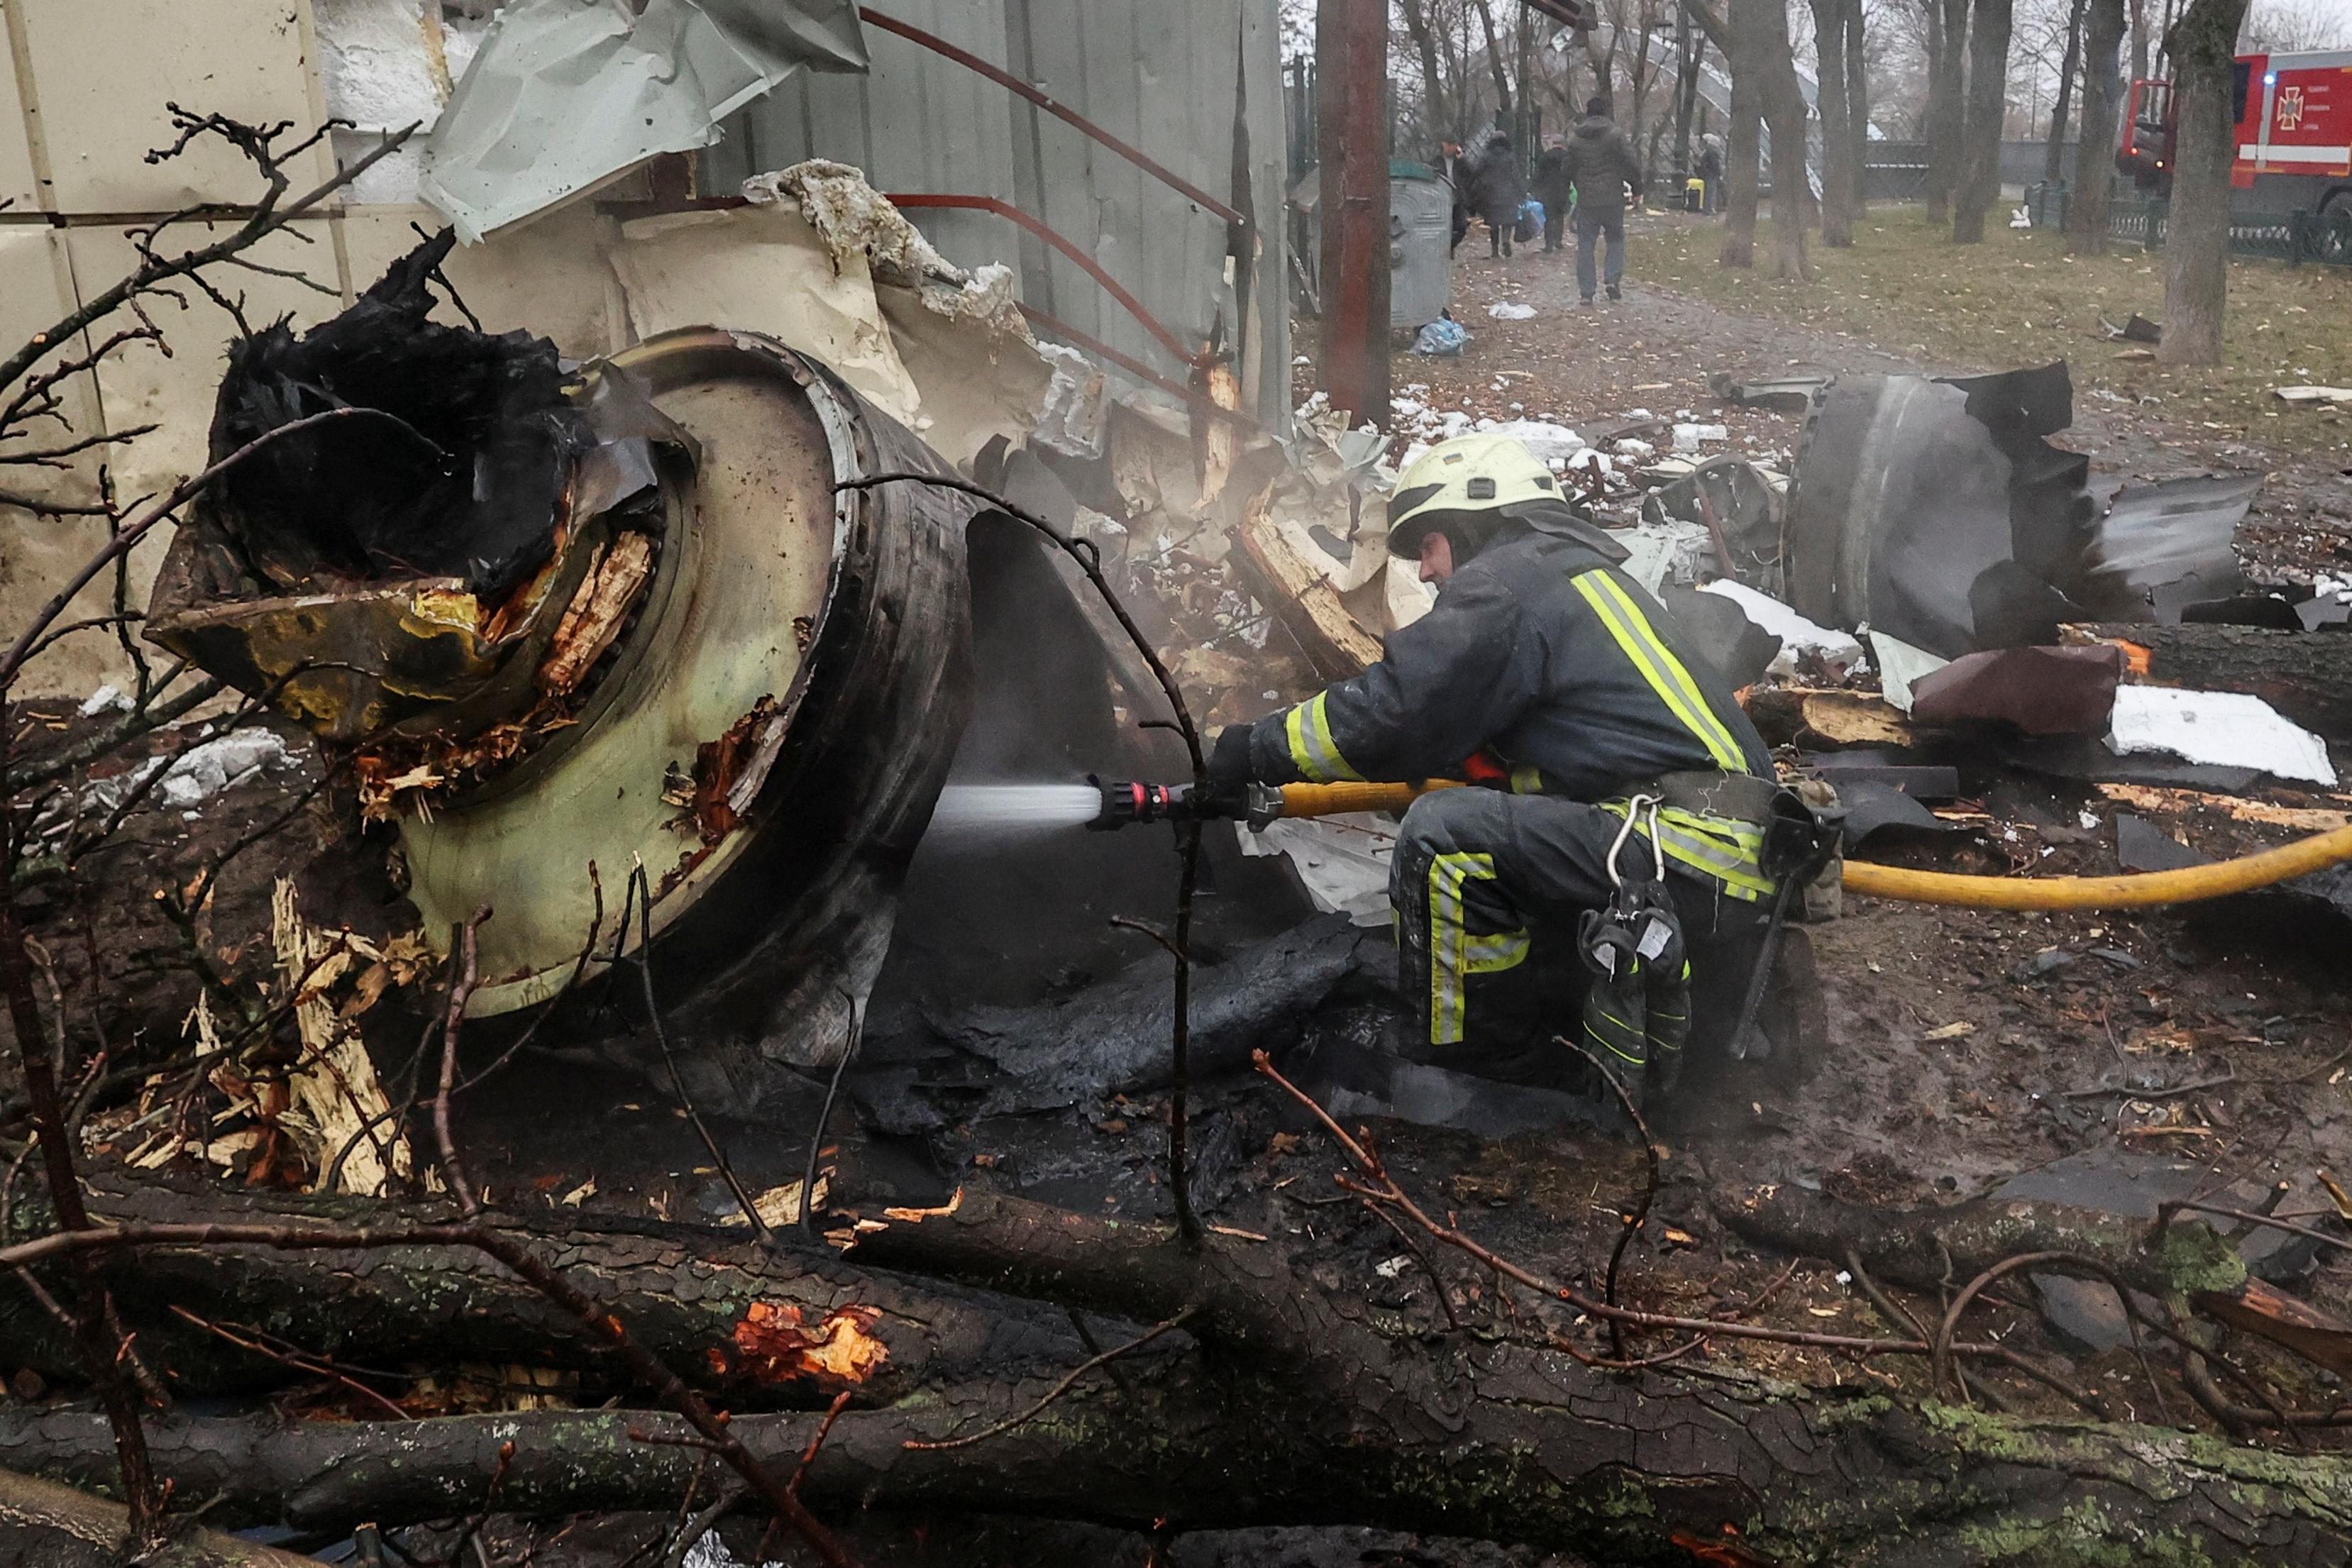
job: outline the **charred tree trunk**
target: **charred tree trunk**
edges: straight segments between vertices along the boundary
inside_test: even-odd
[[[2073,0],[2067,38],[2045,151],[2044,181],[2055,183],[2063,177],[2063,149],[2073,87],[2079,69],[2086,0]],[[2077,157],[2077,178],[2079,182],[2082,159]]]
[[[1923,194],[1929,217],[1939,221],[1946,216],[1961,177],[1967,64],[1966,46],[1969,0],[1925,0],[1929,44],[1929,94],[1926,115],[1927,169]]]
[[[2071,255],[2098,255],[2105,253],[2109,193],[2113,174],[2113,158],[2119,141],[2119,114],[2124,100],[2117,58],[2125,26],[2125,0],[2087,0],[2083,69],[2081,125],[2075,182],[2068,204],[2067,248]]]
[[[1982,242],[1987,215],[2000,197],[2000,152],[2006,108],[2006,69],[2011,30],[2013,0],[1975,0],[1968,46],[1969,71],[1963,138],[1962,174],[1954,200],[1953,240],[1963,245]]]
[[[2231,85],[2235,42],[2248,0],[2193,0],[2165,37],[2165,48],[2172,62],[2178,132],[2165,249],[2166,315],[2158,361],[2172,365],[2219,364],[2221,361],[2227,291],[2230,175],[2236,148]]]
[[[1852,110],[1848,95],[1849,70],[1846,57],[1849,10],[1858,8],[1854,0],[1810,0],[1815,26],[1818,96],[1822,132],[1822,225],[1823,244],[1839,248],[1852,246],[1859,180],[1853,166]]]
[[[1579,1552],[1605,1562],[1682,1562],[1683,1542],[1738,1543],[1738,1562],[1832,1562],[1868,1568],[2025,1560],[2336,1563],[2352,1542],[2339,1500],[2352,1478],[2341,1455],[2283,1455],[2164,1428],[1989,1415],[1840,1393],[1810,1399],[1724,1361],[1690,1378],[1654,1369],[1619,1374],[1582,1364],[1557,1345],[1577,1330],[1557,1308],[1523,1295],[1515,1326],[1495,1321],[1461,1331],[1294,1274],[1279,1247],[1213,1236],[1195,1252],[1153,1225],[1114,1224],[988,1194],[969,1193],[953,1211],[892,1224],[862,1240],[854,1258],[1145,1322],[1194,1313],[1163,1350],[1128,1358],[1120,1377],[1084,1377],[1036,1417],[960,1447],[907,1447],[975,1434],[1032,1407],[1052,1386],[1042,1371],[926,1387],[921,1396],[845,1414],[807,1476],[806,1495],[818,1509],[961,1509],[1202,1528],[1336,1518]],[[218,1524],[287,1519],[308,1529],[445,1518],[478,1509],[501,1443],[515,1445],[499,1507],[540,1515],[587,1509],[675,1507],[701,1456],[628,1435],[678,1436],[675,1419],[642,1410],[522,1414],[394,1423],[167,1419],[153,1428],[154,1457],[183,1496],[213,1498]],[[110,1484],[115,1461],[103,1421],[78,1411],[0,1411],[0,1442],[18,1467],[89,1487]],[[740,1416],[730,1429],[757,1454],[789,1463],[820,1419],[811,1414]]]

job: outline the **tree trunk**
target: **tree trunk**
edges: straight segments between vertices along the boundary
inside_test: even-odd
[[[1853,152],[1847,89],[1847,10],[1853,0],[1810,0],[1815,28],[1817,87],[1822,143],[1822,243],[1836,248],[1853,244],[1853,196],[1856,184],[1850,165]]]
[[[891,1223],[859,1242],[856,1258],[1145,1322],[1192,1312],[1181,1333],[1074,1384],[1038,1418],[958,1448],[905,1447],[972,1434],[1029,1409],[1055,1385],[1048,1368],[1026,1369],[844,1414],[805,1479],[811,1503],[836,1516],[871,1508],[1018,1511],[1145,1528],[1161,1520],[1197,1529],[1334,1520],[1510,1542],[1612,1562],[1687,1562],[1679,1536],[1713,1562],[1838,1563],[1862,1568],[2026,1562],[2339,1563],[2352,1542],[2341,1504],[2352,1470],[2341,1454],[2284,1454],[2164,1428],[1989,1415],[1840,1392],[1808,1396],[1718,1353],[1689,1377],[1661,1369],[1613,1373],[1579,1363],[1559,1342],[1582,1333],[1565,1310],[1522,1292],[1516,1320],[1451,1333],[1432,1310],[1372,1305],[1354,1282],[1327,1288],[1293,1270],[1283,1247],[1213,1235],[1190,1251],[1160,1226],[1109,1222],[977,1192],[950,1212]],[[673,1416],[616,1409],[366,1423],[171,1418],[154,1424],[152,1448],[183,1497],[211,1499],[217,1525],[286,1520],[307,1530],[470,1514],[506,1442],[513,1447],[498,1507],[523,1514],[674,1506],[703,1457],[688,1447],[631,1440],[681,1433]],[[0,1445],[18,1467],[88,1487],[109,1483],[114,1458],[103,1421],[76,1410],[0,1410]],[[788,1464],[821,1418],[806,1414],[738,1416],[730,1430],[758,1455]],[[1986,1221],[2026,1236],[2002,1205]]]
[[[1498,100],[1494,123],[1496,128],[1504,127],[1512,110],[1513,96],[1489,0],[1472,0],[1483,28],[1491,76]]]
[[[2086,0],[2073,0],[2066,44],[2045,152],[2044,182],[2054,183],[2066,176],[2063,161],[2072,89],[2079,68]],[[2077,182],[2083,159],[2077,158]]]
[[[2067,249],[2073,255],[2100,255],[2105,253],[2109,194],[2114,174],[2114,154],[2119,143],[2119,116],[2124,100],[2117,57],[2125,26],[2125,0],[2089,0],[2085,20],[2081,127],[2076,174],[2068,206]]]
[[[895,1400],[930,1384],[985,1380],[1030,1355],[1083,1360],[1078,1338],[1060,1312],[847,1267],[826,1248],[767,1256],[743,1233],[648,1223],[635,1232],[597,1231],[586,1218],[562,1231],[530,1235],[579,1289],[627,1323],[637,1341],[687,1379],[724,1394],[737,1408],[823,1405],[844,1382],[786,1358],[762,1361],[737,1352],[761,1341],[761,1325],[801,1324],[813,1335],[834,1331],[829,1316],[848,1301],[877,1310],[856,1331],[886,1353],[858,1382],[862,1398]],[[173,1306],[232,1331],[256,1324],[312,1353],[359,1366],[446,1370],[459,1363],[522,1363],[595,1371],[610,1361],[582,1340],[569,1316],[483,1255],[438,1248],[275,1253],[262,1248],[165,1247],[115,1258],[107,1271],[143,1352],[171,1369],[172,1386],[191,1395],[236,1393],[284,1381],[283,1366],[187,1321]],[[110,1223],[382,1224],[384,1211],[372,1201],[212,1191],[192,1195],[97,1173],[89,1184],[92,1211]],[[9,1279],[0,1285],[0,1338],[8,1369],[26,1364],[53,1378],[75,1376],[69,1347],[47,1314]]]
[[[1954,201],[1953,239],[1964,245],[1982,242],[1987,215],[2000,197],[2000,153],[2005,112],[2006,68],[2011,37],[2013,0],[1976,0],[1968,47],[1969,74],[1965,117],[1963,171]]]
[[[1847,34],[1844,53],[1847,68],[1847,102],[1851,147],[1848,167],[1853,184],[1850,195],[1851,209],[1858,222],[1866,210],[1871,99],[1868,79],[1868,57],[1865,45],[1865,10],[1860,0],[1850,0],[1845,8]]]
[[[2131,58],[2131,75],[2133,81],[2144,79],[2149,75],[2149,53],[2150,38],[2147,10],[2148,0],[2129,0]]]
[[[1929,8],[1930,58],[1929,98],[1926,113],[1927,169],[1923,195],[1929,216],[1939,221],[1946,216],[1961,177],[1967,66],[1966,46],[1969,0],[1925,0]]]
[[[1431,141],[1459,140],[1463,129],[1446,115],[1438,58],[1423,0],[1402,0],[1405,21],[1418,57],[1424,97],[1424,114]]]
[[[1725,159],[1725,232],[1718,260],[1724,268],[1753,268],[1760,184],[1760,144],[1762,85],[1754,70],[1741,71],[1738,57],[1731,60],[1733,79]],[[1736,16],[1729,32],[1736,48],[1744,56],[1748,47],[1739,41],[1745,25]],[[1734,0],[1734,7],[1755,4],[1757,0]]]
[[[1693,119],[1705,48],[1705,39],[1694,23],[1688,0],[1682,0],[1677,10],[1677,64],[1675,103],[1675,143],[1674,166],[1678,179],[1687,180],[1695,170],[1692,151]]]
[[[38,1568],[116,1568],[126,1560],[128,1509],[56,1484],[0,1469],[0,1563],[35,1565]],[[143,1568],[303,1568],[318,1560],[246,1542],[208,1529],[189,1528],[159,1551],[137,1557]]]
[[[1748,10],[1758,37],[1754,58],[1763,79],[1762,111],[1770,129],[1772,151],[1772,251],[1768,276],[1790,279],[1810,279],[1805,231],[1808,210],[1812,201],[1807,165],[1807,111],[1795,70],[1783,0],[1749,0]]]
[[[2209,365],[2221,363],[2227,289],[2230,174],[2236,150],[2232,99],[2234,47],[2248,0],[2193,0],[2165,37],[2165,49],[2172,63],[2178,132],[2165,247],[2166,315],[2158,361],[2171,365]]]

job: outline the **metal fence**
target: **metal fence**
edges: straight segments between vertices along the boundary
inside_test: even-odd
[[[2323,212],[2241,213],[2231,215],[2228,247],[2232,255],[2273,258],[2298,266],[2305,261],[2352,267],[2352,212],[2338,208]],[[2168,226],[2168,202],[2141,196],[2136,193],[2110,195],[2107,231],[2112,240],[2149,252],[2163,248]],[[2063,182],[2029,186],[2024,195],[2033,227],[2056,229],[2064,227],[2070,195]]]

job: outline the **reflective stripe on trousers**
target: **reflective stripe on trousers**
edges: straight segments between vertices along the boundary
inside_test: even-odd
[[[1658,826],[1666,857],[1719,882],[1727,895],[1743,900],[1755,900],[1773,891],[1775,884],[1760,873],[1763,830],[1756,825],[1692,813],[1676,807],[1662,807],[1658,813]],[[1619,800],[1599,803],[1601,809],[1621,817],[1626,815],[1630,803]],[[1650,829],[1646,815],[1635,823],[1635,834],[1647,842]]]
[[[1473,934],[1467,931],[1462,896],[1463,884],[1469,879],[1495,879],[1492,854],[1454,852],[1435,855],[1428,871],[1430,907],[1429,954],[1432,990],[1430,1039],[1433,1045],[1458,1044],[1464,1040],[1465,1014],[1465,980],[1469,975],[1511,969],[1528,958],[1531,938],[1527,929],[1489,934]]]

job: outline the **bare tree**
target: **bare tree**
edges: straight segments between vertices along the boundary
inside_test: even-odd
[[[1419,61],[1423,90],[1423,118],[1424,128],[1433,140],[1458,139],[1462,132],[1458,113],[1448,114],[1435,42],[1423,0],[1400,0],[1403,16]]]
[[[2340,48],[2352,42],[2352,18],[2323,0],[2263,0],[2250,5],[2241,31],[2240,45],[2244,50],[2280,53]]]
[[[1968,44],[1968,75],[1961,174],[1953,203],[1953,237],[1956,243],[1981,243],[1986,218],[2000,195],[2000,149],[2006,111],[2007,63],[2011,32],[2012,0],[1976,0]]]
[[[1966,98],[1969,0],[1921,0],[1927,12],[1926,46],[1929,90],[1924,120],[1927,165],[1924,196],[1930,217],[1940,219],[1946,215],[1961,179]]]
[[[1859,15],[1859,0],[1809,0],[1813,19],[1817,75],[1817,97],[1822,130],[1822,243],[1838,248],[1853,243],[1853,225],[1860,205],[1859,171],[1855,163],[1856,145],[1853,136],[1848,64],[1849,13]]]
[[[2076,178],[2068,205],[2067,247],[2070,255],[2097,255],[2105,252],[2111,158],[2116,147],[2123,84],[2118,80],[2118,54],[2126,26],[2126,0],[2090,0],[2086,9],[2083,75],[2083,110]]]
[[[1756,5],[1756,25],[1760,35],[1759,63],[1765,74],[1762,110],[1771,136],[1773,244],[1769,276],[1800,280],[1811,277],[1806,252],[1805,226],[1812,198],[1808,171],[1808,110],[1798,82],[1787,23],[1788,11],[1780,0]]]
[[[1496,97],[1496,123],[1499,125],[1507,121],[1511,113],[1513,101],[1511,87],[1489,0],[1471,0],[1483,31],[1487,61]]]
[[[1871,105],[1873,101],[1869,80],[1869,44],[1863,0],[1851,0],[1846,8],[1846,37],[1843,51],[1847,70],[1847,101],[1853,212],[1858,219],[1865,209],[1868,151],[1871,140]]]
[[[2070,93],[2078,69],[2084,28],[2086,0],[2074,0],[2070,9],[2065,47],[2045,149],[2044,181],[2055,183],[2063,176],[2063,155],[2070,106]],[[2081,161],[2078,156],[2077,184],[2080,180]]]
[[[2165,37],[2164,48],[2173,63],[2177,131],[2171,200],[2165,245],[2166,321],[2158,358],[2176,366],[2221,363],[2227,287],[2230,174],[2236,150],[2232,94],[2235,47],[2247,0],[2193,0]]]

